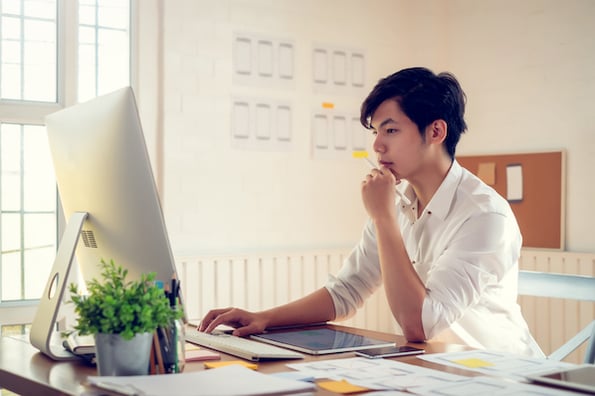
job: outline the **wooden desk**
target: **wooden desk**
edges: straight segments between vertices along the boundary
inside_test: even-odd
[[[56,362],[42,354],[25,340],[9,337],[0,337],[0,386],[24,396],[31,395],[79,395],[84,391],[90,390],[82,384],[88,376],[97,374],[95,367],[88,365],[81,361]],[[403,337],[390,334],[341,326],[329,325],[328,327],[345,330],[353,333],[396,342],[400,345],[404,343]],[[464,370],[438,365],[418,359],[414,355],[394,359],[405,362],[457,374],[470,375],[474,374]],[[422,347],[429,353],[462,351],[470,348],[462,346],[430,342],[423,344],[408,344],[412,346]],[[258,362],[260,372],[270,373],[290,370],[286,366],[287,361]],[[355,353],[341,353],[321,356],[308,356],[300,362],[352,357]],[[186,363],[185,372],[202,370],[204,366],[202,362]],[[238,358],[230,355],[222,354],[222,360],[237,360]],[[318,388],[316,395],[328,395],[332,394]],[[105,396],[106,392],[97,393]]]

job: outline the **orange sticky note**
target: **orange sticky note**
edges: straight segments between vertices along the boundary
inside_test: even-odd
[[[493,363],[479,359],[475,358],[467,358],[469,359],[464,359],[454,360],[451,362],[456,363],[462,365],[469,368],[477,368],[493,366]]]
[[[230,365],[235,365],[233,364],[239,365],[255,370],[258,368],[257,364],[249,363],[244,361],[238,360],[234,360],[232,361],[228,361],[210,362],[204,363],[205,368],[209,369],[222,367]]]
[[[365,391],[369,391],[370,389],[358,386],[351,384],[345,380],[339,381],[325,381],[317,382],[318,386],[326,390],[334,393],[347,394],[361,392]]]

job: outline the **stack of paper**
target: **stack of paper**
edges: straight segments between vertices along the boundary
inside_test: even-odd
[[[260,373],[248,368],[238,365],[231,365],[224,367],[189,373],[141,376],[93,376],[88,378],[89,382],[97,387],[117,392],[126,395],[151,396],[174,395],[183,396],[206,396],[211,395],[224,396],[279,395],[302,394],[315,391],[315,384],[287,379]]]

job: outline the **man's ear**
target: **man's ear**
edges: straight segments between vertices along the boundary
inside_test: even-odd
[[[430,124],[430,127],[428,132],[429,134],[428,138],[429,138],[431,142],[438,143],[440,144],[444,142],[447,136],[447,125],[445,121],[441,119],[437,119]]]

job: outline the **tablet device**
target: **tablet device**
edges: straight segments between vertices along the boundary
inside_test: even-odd
[[[418,354],[425,353],[424,349],[421,349],[404,345],[405,346],[398,346],[395,345],[387,347],[378,347],[364,350],[356,351],[355,354],[361,356],[368,358],[384,358],[397,357]]]
[[[281,331],[261,334],[251,336],[253,339],[264,342],[313,355],[318,355],[361,350],[384,346],[394,346],[395,342],[380,340],[339,330],[326,328],[318,329],[302,329]]]
[[[532,382],[542,384],[555,386],[595,394],[595,365],[585,365],[550,373],[545,373],[540,375],[530,376],[526,377]]]

